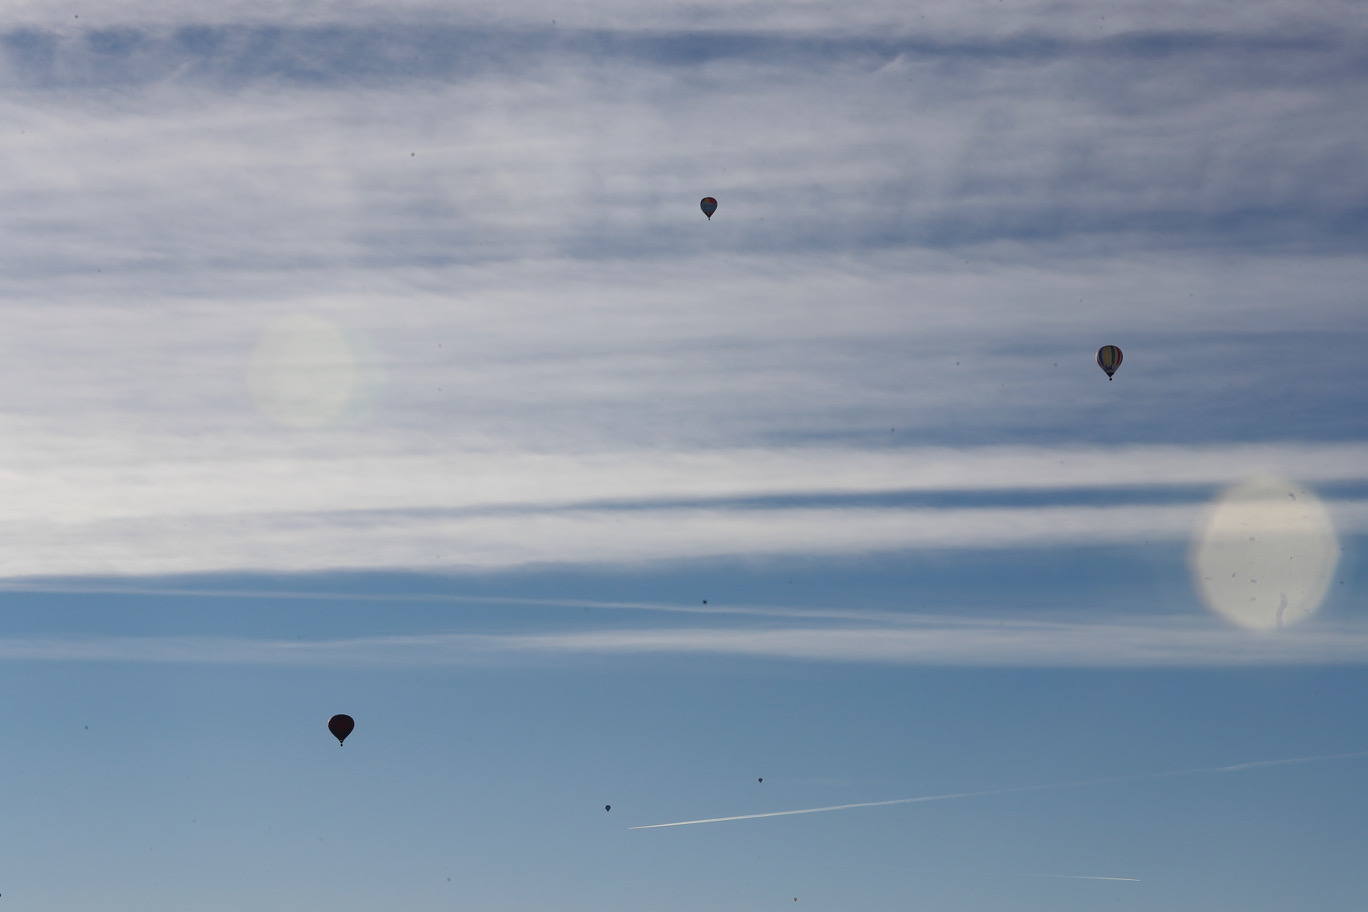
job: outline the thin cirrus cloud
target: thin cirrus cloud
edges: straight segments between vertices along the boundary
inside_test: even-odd
[[[357,4],[221,4],[209,12],[138,2],[59,21],[45,5],[7,6],[0,50],[1,113],[18,133],[0,154],[3,341],[5,402],[0,571],[5,577],[629,563],[722,555],[817,554],[1185,539],[1209,489],[1269,470],[1312,486],[1363,482],[1364,409],[1326,417],[1317,406],[1363,384],[1368,366],[1323,356],[1332,344],[1354,349],[1367,185],[1357,159],[1368,125],[1340,113],[1364,107],[1361,57],[1338,4],[1224,4],[1220,28],[1182,3],[1118,5],[1105,22],[1078,6],[1002,3],[990,18],[949,5],[868,4],[831,33],[823,4],[690,4],[642,21],[636,5],[603,2],[566,15],[537,2],[452,12],[405,2],[380,19]],[[261,343],[282,314],[333,340],[298,352]],[[1128,361],[1115,384],[1102,383],[1091,356],[1102,341],[1124,344]],[[1343,532],[1362,529],[1360,502],[1330,497]],[[723,204],[711,223],[694,208],[705,191]],[[944,496],[894,509],[910,491]]]
[[[10,509],[0,569],[7,577],[183,574],[245,569],[286,573],[337,569],[504,568],[538,564],[613,564],[744,555],[847,555],[896,550],[994,549],[1184,541],[1192,534],[1216,485],[1262,470],[1291,469],[1326,484],[1363,482],[1364,453],[1358,444],[1196,448],[1132,447],[1117,450],[1029,448],[863,452],[845,449],[808,449],[792,455],[752,449],[707,453],[641,453],[423,458],[388,453],[335,459],[171,459],[154,467],[125,457],[52,463],[26,460],[0,476]],[[1327,503],[1341,535],[1368,531],[1368,508],[1358,496],[1331,497]]]
[[[1142,246],[1293,249],[1352,250],[1365,186],[1350,150],[1364,141],[1364,127],[1336,114],[1362,100],[1362,64],[1352,39],[1311,14],[1311,32],[1146,31],[1083,37],[1047,33],[947,37],[827,36],[757,31],[530,30],[519,23],[445,26],[424,22],[315,26],[131,26],[88,30],[12,29],[3,45],[9,84],[20,92],[6,116],[24,126],[12,161],[10,208],[23,214],[65,190],[123,239],[111,250],[108,232],[74,230],[48,214],[20,218],[12,239],[53,269],[63,239],[86,244],[88,257],[120,265],[232,262],[296,269],[323,256],[431,263],[565,256],[594,259],[707,251],[694,227],[671,218],[668,203],[705,185],[723,200],[728,249],[762,253],[1066,241],[1065,255]],[[118,86],[123,102],[116,111],[83,103],[84,87]],[[1310,146],[1287,137],[1290,125],[1315,130],[1325,141]]]
[[[149,516],[72,526],[54,522],[29,522],[8,524],[13,544],[0,559],[0,571],[9,577],[105,574],[162,575],[241,569],[272,572],[299,572],[351,568],[381,570],[424,568],[491,569],[541,564],[624,564],[692,558],[795,555],[853,555],[909,549],[1034,548],[1051,545],[1097,545],[1186,540],[1200,515],[1199,506],[1168,506],[933,509],[704,509],[542,512],[465,516],[413,511],[368,513],[248,514]],[[1329,505],[1341,528],[1354,533],[1368,530],[1368,501],[1347,501]]]
[[[1255,637],[1200,619],[1171,617],[1114,622],[964,620],[953,616],[911,615],[896,621],[831,622],[809,626],[631,627],[507,634],[415,633],[320,640],[216,637],[0,637],[0,659],[11,661],[106,662],[271,665],[307,667],[368,667],[514,664],[610,656],[625,661],[649,657],[709,655],[749,660],[895,664],[946,667],[1088,668],[1186,668],[1363,664],[1368,661],[1368,631],[1361,625],[1308,625],[1270,637]]]
[[[1025,876],[1059,879],[1069,879],[1098,881],[1121,882],[1128,882],[1139,883],[1143,881],[1140,878],[1117,876],[1070,874],[1030,874]]]

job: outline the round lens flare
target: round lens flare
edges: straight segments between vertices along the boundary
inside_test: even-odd
[[[1195,584],[1206,604],[1219,615],[1242,627],[1254,630],[1274,630],[1293,625],[1311,616],[1319,607],[1332,580],[1338,556],[1338,543],[1328,510],[1314,493],[1285,479],[1266,477],[1247,480],[1228,489],[1208,508],[1192,546],[1190,558]]]
[[[298,428],[322,427],[338,417],[353,398],[357,381],[356,358],[342,330],[330,321],[313,316],[295,315],[276,319],[265,328],[252,355],[248,371],[249,386],[254,400],[262,411],[280,424]]]

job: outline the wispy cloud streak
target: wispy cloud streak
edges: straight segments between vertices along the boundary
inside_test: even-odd
[[[1140,878],[1117,876],[1089,875],[1073,874],[1025,874],[1020,876],[1060,879],[1066,879],[1100,881],[1129,882],[1137,883],[1142,882]]]
[[[812,808],[702,819],[629,827],[634,830],[655,829],[776,817],[841,811],[862,808],[924,803],[1023,793],[1081,788],[1091,786],[1145,781],[1184,776],[1232,773],[1252,769],[1364,758],[1368,756],[1368,751],[1354,752],[1251,762],[1221,766],[1099,778],[1069,782],[944,794]]]
[[[0,592],[42,594],[139,596],[153,598],[225,600],[361,602],[377,604],[410,604],[525,607],[530,608],[590,608],[608,611],[840,620],[845,621],[864,620],[891,623],[941,623],[943,618],[898,612],[834,608],[804,608],[751,604],[688,604],[657,601],[588,599],[575,597],[553,598],[427,593],[333,591],[309,591],[294,589],[225,588],[125,585],[91,582],[29,580],[20,582],[0,582]]]
[[[759,627],[744,623],[725,626],[604,628],[586,622],[583,629],[511,633],[453,633],[413,632],[316,640],[198,636],[122,637],[13,636],[0,638],[0,660],[290,665],[300,667],[393,667],[511,664],[614,655],[623,661],[667,655],[716,655],[739,661],[835,662],[943,667],[1116,668],[1235,667],[1368,664],[1368,627],[1311,624],[1261,637],[1203,618],[1160,617],[1112,622],[1030,621],[920,614],[868,613],[796,609],[794,616],[827,615],[833,624]],[[753,613],[782,617],[787,609],[761,607]]]
[[[1361,388],[1368,362],[1322,357],[1330,344],[1356,350],[1368,185],[1356,151],[1366,144],[1364,65],[1350,5],[1269,1],[1196,9],[1179,1],[1122,4],[1102,22],[1085,3],[1021,0],[979,17],[954,4],[863,3],[834,30],[823,3],[668,3],[649,13],[632,0],[463,4],[320,2],[298,9],[249,0],[193,9],[135,0],[74,16],[42,2],[7,4],[0,17],[0,116],[12,127],[0,163],[5,388],[0,479],[0,576],[517,567],[779,554],[852,555],[876,550],[1176,539],[1188,530],[1183,511],[1083,512],[760,512],[725,498],[1222,484],[1244,471],[1282,470],[1303,483],[1363,479],[1368,410],[1348,405],[1328,421],[1318,406]],[[339,400],[335,425],[282,428],[253,367],[269,321],[301,313],[334,324],[348,362],[286,357],[269,372],[278,392],[321,386]],[[1102,338],[1126,341],[1126,374],[1107,385],[1090,359]],[[695,210],[703,192],[723,200],[712,223]],[[1108,447],[1060,446],[1085,430]]]

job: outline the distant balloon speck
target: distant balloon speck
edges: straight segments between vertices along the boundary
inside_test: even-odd
[[[605,812],[610,812],[611,810],[611,805],[605,805]]]
[[[700,202],[700,207],[706,217],[710,220],[712,215],[716,211],[718,204],[716,199],[710,196],[703,198]]]

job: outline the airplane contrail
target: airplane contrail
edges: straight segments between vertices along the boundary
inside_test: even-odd
[[[1094,785],[1133,782],[1191,775],[1228,773],[1262,768],[1346,759],[1368,758],[1368,751],[1346,753],[1246,762],[1216,767],[1196,768],[1098,778],[1061,783],[1054,783],[932,795],[819,807],[710,818],[628,827],[633,830],[652,829],[839,811],[862,808],[933,802],[1039,791],[1070,789]]]
[[[843,609],[801,608],[753,604],[719,605],[643,601],[425,593],[354,592],[240,588],[180,588],[111,584],[87,584],[20,580],[0,581],[0,593],[95,595],[124,595],[177,598],[290,600],[301,601],[346,601],[433,604],[462,604],[630,610],[642,612],[844,620],[941,621],[938,616],[923,616],[891,611],[855,611]]]
[[[1098,881],[1131,882],[1137,883],[1142,882],[1140,878],[1117,876],[1085,875],[1079,874],[1026,874],[1020,876],[1060,879],[1076,879]]]

